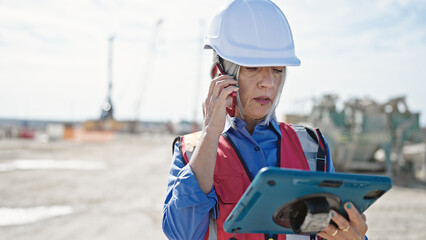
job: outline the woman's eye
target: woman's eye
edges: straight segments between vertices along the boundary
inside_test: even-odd
[[[283,71],[283,69],[281,68],[275,68],[273,69],[275,72],[282,73]]]
[[[255,71],[259,68],[255,67],[246,67],[247,70],[251,71]]]

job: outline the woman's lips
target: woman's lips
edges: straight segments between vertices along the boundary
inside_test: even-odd
[[[263,104],[268,104],[272,101],[271,100],[269,97],[265,97],[261,96],[263,97],[257,97],[253,99],[260,104],[265,105]]]

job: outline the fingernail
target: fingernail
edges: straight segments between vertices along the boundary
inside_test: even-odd
[[[331,217],[334,217],[335,213],[334,215],[334,211],[331,211]]]
[[[351,203],[347,203],[346,206],[347,209],[351,209],[352,205]]]

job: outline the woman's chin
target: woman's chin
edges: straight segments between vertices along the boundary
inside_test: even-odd
[[[269,107],[265,107],[260,109],[255,113],[257,113],[256,115],[260,118],[265,118],[266,116],[270,111],[270,107],[268,106]]]

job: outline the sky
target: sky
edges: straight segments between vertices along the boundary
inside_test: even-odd
[[[115,36],[112,46],[112,78],[113,82],[112,99],[116,118],[123,120],[148,120],[173,121],[202,119],[201,104],[207,93],[211,60],[211,52],[202,48],[202,38],[212,17],[227,0],[185,0],[179,1],[159,0],[76,0],[72,1],[54,0],[0,0],[0,118],[67,120],[86,120],[99,118],[108,90],[108,63],[109,37]],[[426,1],[418,0],[275,0],[276,4],[282,9],[291,26],[297,55],[303,63],[298,67],[289,67],[286,83],[277,112],[278,116],[288,113],[309,113],[312,101],[326,94],[337,94],[340,102],[359,97],[369,97],[381,103],[393,97],[406,96],[410,111],[421,112],[421,124],[426,127],[426,69]]]

